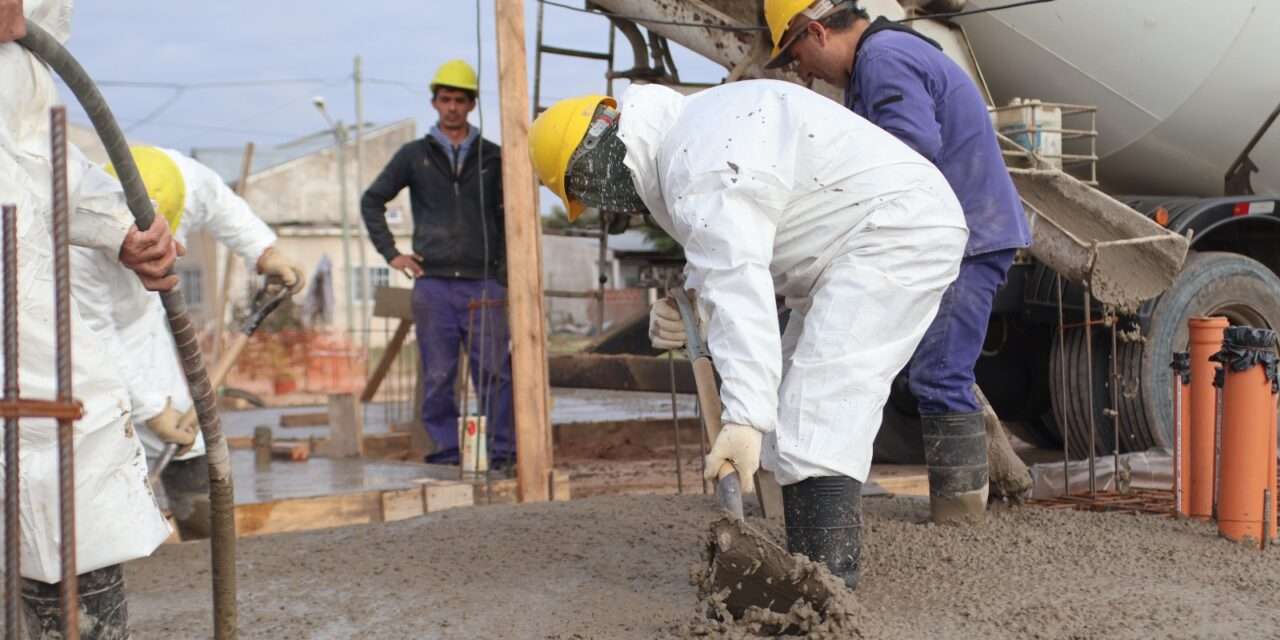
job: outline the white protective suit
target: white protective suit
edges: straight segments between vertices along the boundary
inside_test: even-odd
[[[132,427],[128,394],[105,346],[111,337],[94,333],[83,320],[84,303],[73,296],[71,303],[73,395],[84,404],[85,415],[74,427],[76,493],[77,571],[83,573],[149,555],[170,533],[148,485],[144,453]],[[51,170],[49,140],[49,108],[59,103],[50,69],[16,43],[0,44],[0,198],[0,202],[17,204],[19,243],[19,345],[21,394],[30,398],[52,398],[56,395],[55,344],[51,223]],[[48,419],[22,419],[19,460],[22,576],[54,584],[60,579],[56,422]],[[114,259],[132,223],[119,183],[88,160],[74,147],[69,147],[70,240],[76,246]],[[24,0],[25,15],[64,42],[69,34],[71,3],[54,0]]]
[[[143,424],[161,412],[168,398],[180,414],[191,408],[192,402],[159,296],[146,294],[137,278],[117,262],[106,260],[100,254],[85,251],[73,256],[73,271],[77,296],[93,301],[87,320],[99,331],[115,331],[124,350],[118,356],[134,408],[134,421],[148,457],[155,458],[161,454],[165,443]],[[246,202],[233,192],[213,170],[176,151],[161,148],[179,168],[185,185],[184,210],[177,228],[172,230],[175,239],[185,244],[189,233],[200,230],[212,231],[219,242],[244,259],[251,273],[262,253],[276,242],[277,237],[266,224],[253,213]],[[205,454],[203,437],[198,433],[194,446],[177,460],[189,459]],[[146,297],[142,305],[119,305],[116,300],[134,298],[139,292]],[[133,293],[121,291],[122,285],[134,289]]]
[[[683,246],[687,262],[685,286],[696,290],[709,348],[722,379],[723,422],[749,425],[765,433],[761,462],[784,486],[812,477],[842,475],[865,481],[870,468],[872,447],[892,379],[905,366],[937,312],[943,292],[956,277],[968,233],[960,205],[939,170],[889,134],[823,96],[788,82],[757,80],[726,84],[686,97],[660,85],[633,86],[622,96],[619,132],[636,187],[656,222]],[[783,296],[792,312],[785,336],[780,336],[774,294]]]

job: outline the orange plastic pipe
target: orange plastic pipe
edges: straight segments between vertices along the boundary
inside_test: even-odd
[[[1255,364],[1242,371],[1235,371],[1233,366],[1223,365],[1226,370],[1223,392],[1224,404],[1221,437],[1220,491],[1218,509],[1218,526],[1220,535],[1234,541],[1248,540],[1259,544],[1265,534],[1263,528],[1264,511],[1273,511],[1263,506],[1267,489],[1274,500],[1275,474],[1275,397],[1262,365]]]
[[[1213,382],[1215,370],[1219,367],[1208,358],[1221,350],[1224,330],[1230,325],[1226,317],[1197,317],[1188,320],[1191,362],[1190,407],[1190,424],[1184,442],[1186,450],[1184,461],[1189,470],[1184,491],[1189,497],[1189,513],[1192,517],[1211,518],[1213,505],[1216,392]]]

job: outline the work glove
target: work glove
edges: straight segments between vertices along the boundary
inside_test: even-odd
[[[305,277],[301,269],[289,258],[273,246],[267,248],[257,260],[257,270],[259,274],[277,277],[289,290],[291,295],[297,293],[305,287]]]
[[[684,323],[674,297],[668,295],[651,305],[649,333],[652,346],[659,350],[670,350],[682,348],[687,342],[687,336]],[[696,299],[691,289],[688,293],[696,312]]]
[[[179,445],[178,455],[183,455],[191,449],[195,441],[196,433],[193,422],[189,424],[184,424],[185,416],[172,407],[171,400],[167,398],[164,409],[157,415],[146,421],[146,426],[165,443]]]
[[[706,459],[705,477],[714,483],[717,479],[718,472],[723,463],[729,462],[737,469],[744,494],[754,492],[754,476],[759,467],[763,433],[748,425],[727,423],[718,435]]]

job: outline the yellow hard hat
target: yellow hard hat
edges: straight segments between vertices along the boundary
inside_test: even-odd
[[[792,58],[785,52],[802,31],[795,32],[791,38],[784,40],[789,28],[796,17],[803,13],[812,20],[821,18],[846,2],[839,0],[764,0],[763,12],[769,29],[773,46],[769,61],[765,66],[770,69],[780,67],[790,63]]]
[[[167,153],[155,147],[137,146],[130,150],[150,198],[157,203],[158,212],[167,222],[171,232],[176,231],[181,220],[185,209],[185,182],[179,167]],[[104,169],[113,176],[118,177],[113,166],[109,163]]]
[[[558,101],[536,118],[531,126],[529,136],[530,153],[535,172],[543,184],[560,197],[566,207],[568,219],[572,221],[577,219],[585,208],[583,203],[569,198],[566,192],[566,176],[570,159],[581,143],[589,127],[597,108],[602,104],[617,108],[616,99],[602,95],[588,95]]]
[[[474,92],[478,91],[478,83],[476,71],[466,61],[455,59],[446,62],[439,67],[430,85],[430,89],[434,92],[441,86],[465,90]]]

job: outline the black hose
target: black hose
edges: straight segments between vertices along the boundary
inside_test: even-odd
[[[212,388],[204,366],[196,332],[187,315],[180,286],[160,295],[195,407],[206,446],[210,487],[212,585],[214,605],[214,637],[220,640],[238,638],[236,597],[234,496],[228,447],[222,430]],[[154,210],[125,138],[104,98],[83,68],[61,44],[38,25],[29,20],[26,24],[27,35],[16,41],[46,63],[62,78],[88,115],[105,147],[124,189],[128,205],[139,229],[149,229],[155,218]]]

